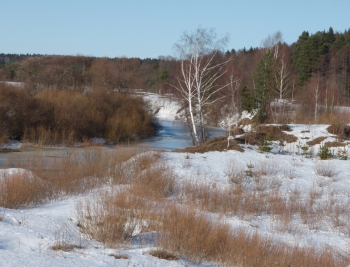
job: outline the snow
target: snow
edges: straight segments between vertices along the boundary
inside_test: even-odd
[[[175,120],[179,118],[179,112],[181,108],[181,104],[179,99],[174,98],[173,96],[169,96],[161,97],[159,95],[151,93],[146,93],[142,95],[145,100],[149,103],[151,109],[155,114],[156,117],[160,119],[171,120]]]
[[[146,254],[153,246],[137,244],[118,249],[107,248],[102,244],[94,240],[89,240],[81,234],[77,225],[76,211],[76,203],[82,198],[89,197],[89,195],[81,195],[57,200],[50,203],[32,208],[15,210],[11,209],[0,208],[0,266],[99,266],[210,266],[210,264],[193,262],[183,258],[178,261],[168,261],[159,259]],[[233,160],[237,166],[247,170],[247,164],[253,164],[255,169],[262,164],[275,167],[275,173],[261,177],[266,180],[268,187],[273,186],[276,182],[281,184],[280,190],[282,196],[289,196],[297,190],[300,194],[300,199],[308,199],[311,191],[320,192],[320,196],[317,200],[320,204],[333,201],[340,205],[350,202],[350,169],[349,161],[333,158],[327,161],[334,166],[336,173],[333,177],[324,177],[317,174],[314,167],[325,162],[317,159],[318,144],[312,149],[310,158],[301,154],[300,147],[305,145],[307,141],[323,136],[328,138],[321,143],[337,140],[334,136],[326,131],[327,125],[291,125],[291,131],[284,132],[298,137],[298,141],[287,144],[282,148],[274,141],[271,153],[259,153],[257,146],[243,146],[245,152],[232,151],[220,152],[215,151],[202,154],[197,153],[188,155],[184,153],[163,152],[161,158],[175,173],[178,180],[183,181],[188,180],[208,184],[214,187],[227,188],[230,184],[227,174],[227,167]],[[256,216],[252,215],[242,217],[228,214],[225,220],[236,229],[241,228],[257,231],[261,236],[272,237],[276,240],[292,245],[296,244],[317,247],[328,245],[334,249],[346,252],[350,249],[350,236],[331,224],[329,218],[318,218],[313,227],[304,223],[298,218],[292,218],[289,229],[282,229],[274,215],[265,214]],[[145,97],[150,101],[153,110],[160,108],[156,116],[166,119],[175,119],[179,107],[178,103],[150,94]],[[77,247],[68,252],[57,250],[52,250],[52,246],[61,238],[63,233],[66,240]],[[18,172],[27,171],[22,169],[2,169],[0,173],[0,177]],[[247,178],[245,186],[249,188],[256,186],[253,178]],[[128,255],[128,259],[116,259],[109,254],[114,254]],[[349,143],[345,147],[349,151]]]
[[[2,149],[13,150],[17,150],[21,148],[22,147],[22,143],[19,141],[12,140],[5,144],[1,144],[0,142],[0,150]]]
[[[14,87],[18,87],[20,88],[24,87],[24,83],[22,82],[13,82],[9,81],[3,82],[5,81],[0,81],[0,83],[5,83],[3,84],[9,85]]]

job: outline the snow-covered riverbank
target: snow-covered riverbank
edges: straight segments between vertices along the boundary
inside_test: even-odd
[[[343,147],[331,148],[334,154],[329,160],[320,160],[317,155],[321,146],[328,142],[334,142],[338,139],[327,131],[327,125],[290,125],[291,130],[284,133],[296,136],[298,141],[290,143],[271,142],[272,151],[268,153],[261,153],[257,146],[243,145],[245,152],[232,151],[220,152],[215,151],[199,154],[164,152],[160,154],[160,161],[174,171],[177,183],[191,182],[207,186],[213,190],[233,188],[242,192],[238,206],[230,212],[222,213],[213,211],[207,214],[221,216],[234,230],[243,229],[291,246],[310,247],[316,248],[329,247],[337,257],[347,256],[350,248],[350,172],[349,161],[337,158],[338,150],[343,150],[348,156],[349,144],[346,140]],[[81,233],[77,223],[76,204],[79,199],[90,196],[90,194],[65,198],[33,208],[15,210],[0,208],[0,266],[164,266],[211,266],[215,264],[193,262],[185,258],[175,261],[162,260],[151,256],[146,252],[154,248],[149,244],[139,244],[117,249],[109,248],[94,240],[90,240]],[[78,247],[68,252],[51,250],[61,233],[66,233],[66,238],[72,243]],[[157,116],[163,119],[175,119],[178,106],[165,101]],[[306,143],[319,137],[326,138],[314,146]],[[129,259],[117,259],[110,254],[125,254]],[[277,213],[277,205],[282,206]],[[250,210],[244,203],[249,204]]]

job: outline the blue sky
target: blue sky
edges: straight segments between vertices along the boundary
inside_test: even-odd
[[[227,49],[239,49],[260,46],[263,39],[277,31],[281,31],[285,42],[289,44],[295,42],[304,30],[314,33],[318,31],[327,30],[331,27],[336,31],[343,31],[350,28],[350,1],[346,0],[246,0],[135,0],[0,0],[0,27],[1,31],[0,44],[0,53],[30,53],[91,56],[156,58],[160,56],[174,56],[173,44],[178,41],[184,31],[192,32],[198,27],[209,28],[214,28],[219,36],[229,34],[230,38]]]

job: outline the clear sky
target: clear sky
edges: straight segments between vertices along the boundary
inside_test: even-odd
[[[260,46],[263,39],[277,31],[281,31],[285,42],[290,44],[296,41],[304,29],[310,33],[327,30],[331,27],[336,31],[342,32],[350,27],[350,0],[213,0],[0,0],[0,53],[30,53],[66,55],[79,55],[91,56],[155,58],[159,56],[174,56],[173,44],[178,41],[184,31],[192,32],[198,27],[209,28],[214,28],[219,36],[229,34],[230,40],[227,49],[239,49]]]

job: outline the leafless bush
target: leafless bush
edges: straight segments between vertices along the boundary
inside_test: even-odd
[[[283,171],[284,176],[290,179],[294,179],[296,176],[296,174],[295,167],[288,166],[284,166]]]
[[[143,220],[148,209],[147,206],[147,199],[142,197],[137,196],[128,190],[124,191],[117,191],[113,190],[110,192],[100,192],[94,199],[90,200],[88,199],[78,202],[76,209],[77,209],[77,215],[82,232],[91,238],[95,239],[108,245],[114,247],[122,244],[134,235],[140,232],[144,226]]]
[[[63,223],[57,230],[55,235],[55,243],[51,247],[52,250],[59,250],[67,252],[73,250],[77,248],[80,249],[86,247],[87,241],[83,240],[80,233],[74,233],[74,229],[73,231],[66,223]]]
[[[240,165],[234,160],[230,160],[227,164],[225,172],[225,174],[228,178],[229,181],[234,184],[242,184],[243,181],[245,176],[244,173],[244,168]]]
[[[259,163],[256,168],[256,172],[260,175],[262,175],[269,176],[278,174],[280,170],[279,163],[273,160],[264,160],[260,162]]]
[[[316,163],[314,169],[316,173],[316,174],[327,177],[332,177],[336,175],[337,173],[337,168],[335,164],[333,162],[329,161],[319,161],[317,162]]]

